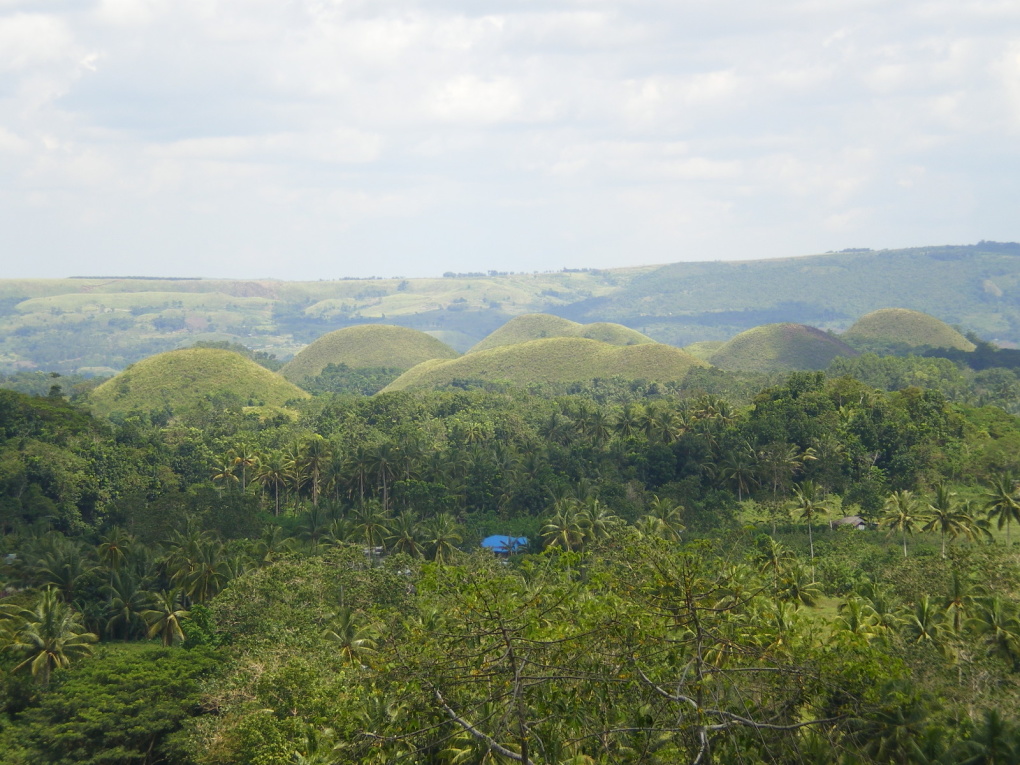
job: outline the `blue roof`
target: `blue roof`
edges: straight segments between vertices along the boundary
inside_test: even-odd
[[[498,552],[514,552],[520,548],[526,547],[528,543],[528,539],[524,537],[512,537],[504,535],[494,535],[486,538],[481,542],[482,547]]]

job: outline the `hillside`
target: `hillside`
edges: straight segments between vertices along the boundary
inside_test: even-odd
[[[601,322],[586,325],[549,314],[525,314],[512,319],[469,350],[469,353],[540,339],[555,337],[578,337],[596,340],[613,345],[633,345],[656,342],[650,338],[636,331],[618,324]]]
[[[724,341],[747,329],[769,323],[792,322],[843,332],[860,316],[892,306],[923,312],[1006,347],[1020,345],[1020,244],[983,242],[975,245],[930,247],[879,251],[861,250],[760,261],[683,263],[635,268],[531,274],[467,274],[428,279],[345,279],[304,282],[245,280],[103,278],[0,280],[0,373],[34,370],[109,374],[145,357],[205,340],[236,342],[286,361],[316,339],[335,330],[366,324],[397,325],[426,332],[463,353],[517,317],[538,313],[586,325],[596,338],[618,343],[625,326],[658,341],[680,346],[706,341]],[[592,324],[613,323],[611,330],[592,330]]]
[[[969,352],[974,350],[976,346],[959,332],[937,318],[921,312],[897,308],[888,308],[874,311],[862,317],[850,327],[844,335],[845,339],[852,344],[856,341],[877,341],[882,343],[899,344],[914,348],[926,347],[955,349]]]
[[[362,325],[334,331],[324,335],[296,354],[292,360],[281,369],[281,375],[295,383],[300,383],[304,378],[317,376],[330,364],[343,364],[353,369],[374,368],[384,367],[407,370],[424,361],[432,359],[452,359],[458,356],[457,352],[442,342],[420,331],[392,325]]]
[[[308,394],[281,377],[234,352],[216,349],[194,348],[163,353],[141,361],[97,387],[88,399],[94,413],[103,416],[122,414],[137,410],[146,411],[191,409],[215,397],[223,405],[234,404],[244,407],[282,407],[290,400],[307,398]]]
[[[758,371],[811,370],[824,369],[836,356],[856,356],[857,352],[844,343],[813,327],[790,323],[779,323],[754,328],[741,333],[726,343],[711,355],[712,364],[722,369],[733,371]]]
[[[708,365],[679,349],[656,343],[627,346],[616,346],[585,338],[560,338],[534,340],[480,351],[449,361],[430,361],[411,369],[388,386],[383,392],[419,387],[430,387],[447,384],[457,380],[506,381],[521,386],[536,383],[564,383],[586,381],[598,378],[622,377],[626,379],[645,379],[665,382],[682,379],[692,367]]]

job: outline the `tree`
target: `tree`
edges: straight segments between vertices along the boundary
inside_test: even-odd
[[[390,526],[390,533],[386,540],[391,551],[395,553],[405,553],[413,557],[421,557],[424,551],[424,547],[421,543],[422,530],[414,514],[409,511],[404,511],[394,518]]]
[[[944,560],[946,556],[946,535],[953,539],[960,535],[969,533],[973,519],[959,508],[952,498],[956,495],[944,483],[936,486],[934,498],[928,505],[929,511],[928,521],[921,529],[926,532],[936,530],[940,531],[941,541],[941,555]]]
[[[91,644],[97,642],[98,638],[95,634],[85,631],[79,615],[68,605],[60,600],[58,593],[54,588],[47,588],[42,593],[34,609],[18,611],[13,617],[14,625],[12,640],[5,649],[24,658],[15,668],[15,672],[27,668],[42,685],[48,685],[52,670],[69,666],[73,660],[90,655],[93,651]]]
[[[554,514],[542,528],[541,535],[546,542],[546,547],[553,547],[557,546],[569,551],[578,547],[583,543],[584,531],[575,499],[565,499],[553,503]]]
[[[144,611],[142,615],[149,627],[147,634],[148,639],[159,635],[164,646],[171,646],[185,638],[181,623],[190,616],[190,612],[182,606],[182,593],[180,589],[167,590],[153,594],[153,604],[151,608]]]
[[[796,506],[801,518],[807,521],[809,533],[809,541],[810,557],[813,566],[814,559],[813,536],[812,526],[814,518],[828,512],[828,508],[822,501],[820,495],[820,488],[812,481],[808,480],[801,483],[794,490]]]
[[[260,459],[254,479],[264,490],[272,490],[274,499],[274,516],[280,516],[281,502],[280,497],[281,489],[285,489],[287,484],[287,465],[282,453],[278,451],[273,451]]]
[[[912,534],[919,520],[917,513],[917,500],[910,490],[900,490],[890,495],[885,504],[884,513],[880,520],[880,524],[886,526],[889,534],[900,532],[902,539],[903,556],[907,558],[907,547],[906,540],[907,534]]]
[[[181,729],[187,720],[205,713],[203,680],[223,664],[211,650],[200,648],[186,651],[149,646],[125,647],[115,646],[102,649],[89,661],[80,663],[62,674],[59,690],[41,694],[36,704],[24,710],[17,721],[6,727],[4,742],[24,757],[23,762],[66,764],[75,763],[162,763],[191,761],[183,741],[175,741],[172,735]]]
[[[349,608],[344,607],[338,612],[329,617],[329,625],[323,633],[324,637],[335,645],[343,662],[356,667],[360,667],[366,659],[376,652],[376,632],[373,627],[362,624],[358,615]]]
[[[1012,521],[1020,522],[1020,505],[1015,494],[1017,483],[1016,476],[1007,472],[993,476],[988,490],[985,494],[986,501],[985,505],[989,520],[995,519],[1000,530],[1005,526],[1007,533],[1007,544],[1010,544],[1010,532]]]
[[[462,539],[458,525],[450,513],[442,513],[423,523],[423,536],[434,560],[441,564],[448,562],[456,550],[456,545],[461,543]]]

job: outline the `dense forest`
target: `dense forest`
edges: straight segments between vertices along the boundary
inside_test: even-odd
[[[84,405],[82,381],[38,375],[18,378],[34,394],[0,389],[0,647],[0,762],[7,763],[668,763],[1020,763],[1020,560],[1014,538],[1020,535],[1020,428],[1016,374],[1010,369],[969,370],[943,358],[865,356],[835,361],[828,372],[756,375],[697,369],[681,384],[597,380],[585,385],[518,388],[461,381],[440,390],[366,395],[324,392],[271,415],[212,394],[196,406],[99,420]],[[504,555],[480,547],[489,535],[525,537],[526,547]]]

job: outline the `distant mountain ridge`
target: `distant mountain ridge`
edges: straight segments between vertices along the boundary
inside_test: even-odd
[[[707,341],[727,341],[746,330],[766,324],[795,323],[841,332],[870,311],[893,307],[923,312],[1006,347],[1020,345],[1020,243],[981,242],[974,245],[922,247],[897,250],[861,250],[758,261],[677,263],[660,266],[531,274],[454,275],[430,279],[356,279],[310,282],[246,280],[89,278],[0,280],[0,373],[32,368],[46,371],[111,373],[143,358],[200,341],[234,341],[285,360],[328,332],[362,324],[391,324],[425,332],[463,353],[518,315],[544,313],[583,324],[614,323],[644,334],[654,340],[678,346]]]

